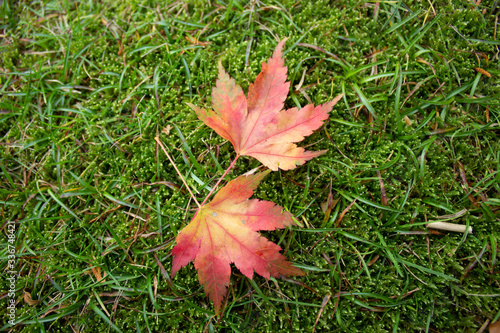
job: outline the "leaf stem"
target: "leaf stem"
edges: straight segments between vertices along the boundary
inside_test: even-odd
[[[238,153],[235,158],[231,163],[229,167],[226,169],[224,173],[212,189],[206,197],[202,203],[201,206],[203,206],[209,198],[217,188],[221,182],[225,177],[229,171],[230,170],[233,168],[236,163],[236,162],[240,156]]]
[[[181,179],[184,184],[189,192],[195,203],[197,204],[198,208],[201,208],[201,206],[192,192],[190,188],[186,182],[182,174],[181,174],[173,160],[168,153],[160,140],[158,136],[154,138],[156,139],[155,140],[160,146],[168,158],[171,163],[174,167]]]

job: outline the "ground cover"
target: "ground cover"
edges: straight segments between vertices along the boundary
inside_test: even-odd
[[[1,5],[0,94],[1,171],[0,192],[2,234],[0,252],[2,329],[9,329],[9,301],[15,299],[15,331],[87,332],[200,332],[291,332],[295,331],[384,332],[475,332],[500,318],[498,253],[500,198],[499,108],[500,84],[497,2],[437,1],[433,2],[229,1],[156,2],[131,0],[120,2],[3,1]],[[192,264],[169,279],[175,235],[191,220],[196,208],[174,168],[153,138],[159,136],[200,203],[234,158],[234,149],[198,119],[186,103],[209,108],[219,60],[245,92],[280,39],[290,37],[284,49],[291,89],[285,107],[324,103],[341,93],[345,96],[334,108],[325,126],[301,143],[310,150],[328,149],[327,153],[294,170],[271,172],[256,190],[255,197],[277,203],[293,214],[303,226],[265,233],[306,276],[283,279],[247,278],[234,268],[228,297],[219,319],[198,281]],[[429,231],[425,225],[434,220],[472,226],[473,234]],[[226,180],[230,180],[261,164],[252,158],[240,158]],[[15,296],[9,295],[11,270],[16,271]],[[9,244],[14,247],[15,263],[11,268]]]

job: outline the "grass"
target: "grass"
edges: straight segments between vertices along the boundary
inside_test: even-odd
[[[1,330],[49,332],[233,332],[353,331],[394,332],[475,332],[500,318],[498,251],[500,223],[499,82],[498,8],[496,2],[446,1],[423,2],[233,1],[156,2],[131,0],[122,2],[5,1],[1,2],[0,149],[2,222],[0,298],[8,301],[8,221],[15,221],[16,316],[14,328],[5,323]],[[346,94],[333,110],[327,124],[304,142],[313,150],[328,149],[328,153],[292,171],[271,173],[261,185],[254,197],[276,202],[294,214],[304,226],[265,234],[281,246],[287,257],[308,273],[305,278],[268,280],[256,276],[252,282],[234,269],[224,314],[218,319],[198,282],[192,263],[170,280],[171,252],[177,232],[188,223],[196,208],[176,172],[153,139],[158,134],[199,201],[203,199],[235,156],[232,147],[197,119],[186,103],[209,107],[219,59],[246,92],[278,40],[290,36],[285,48],[291,88],[286,107],[325,102],[340,93]],[[437,219],[472,226],[473,234],[428,231],[424,225]],[[234,177],[260,164],[252,159],[240,158],[230,176]],[[8,322],[7,302],[1,304],[2,323]]]

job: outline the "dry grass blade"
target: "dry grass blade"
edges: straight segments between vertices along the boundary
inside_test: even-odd
[[[488,78],[491,77],[491,74],[485,70],[481,68],[476,67],[472,68],[477,72],[482,74],[488,77]]]
[[[356,198],[343,210],[336,222],[336,226],[337,228],[339,227],[344,216],[351,208],[357,200],[357,198]]]
[[[384,184],[380,171],[376,171],[380,186],[381,194],[381,201],[382,205],[386,206],[388,205],[388,201],[386,192]]]
[[[197,205],[200,209],[201,206],[192,192],[190,187],[188,185],[183,176],[178,169],[175,163],[166,150],[164,146],[160,140],[159,137],[155,137],[155,140],[160,146],[166,155],[170,162],[173,166],[184,184],[189,192],[193,200]]]
[[[314,333],[316,329],[316,327],[323,312],[325,307],[330,299],[331,297],[331,295],[329,293],[325,295],[323,299],[322,304],[317,317],[314,325],[312,331],[312,333]]]
[[[472,234],[473,230],[471,226],[467,227],[466,225],[462,225],[453,223],[443,222],[431,222],[426,225],[427,228],[449,231],[455,232]]]

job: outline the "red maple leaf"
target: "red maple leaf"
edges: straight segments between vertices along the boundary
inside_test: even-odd
[[[228,182],[215,196],[211,202],[201,207],[192,220],[176,237],[177,244],[172,251],[173,257],[172,277],[181,268],[193,260],[198,273],[199,282],[204,288],[205,292],[214,303],[215,313],[218,315],[230,281],[231,269],[229,264],[233,263],[246,276],[252,280],[254,271],[265,278],[274,277],[281,275],[289,276],[304,275],[303,271],[291,265],[280,252],[281,248],[260,235],[257,231],[281,229],[294,223],[292,215],[270,201],[260,201],[256,199],[249,200],[260,181],[271,171],[267,171],[248,176],[241,176]]]
[[[245,155],[254,157],[273,171],[281,170],[290,170],[321,154],[326,151],[309,152],[293,144],[302,140],[323,124],[332,108],[342,96],[341,94],[331,101],[319,106],[307,105],[301,109],[295,108],[282,111],[290,84],[286,79],[287,68],[282,57],[282,47],[287,39],[283,39],[277,46],[272,56],[267,63],[263,62],[261,72],[257,77],[254,83],[250,85],[247,98],[238,84],[227,74],[219,62],[219,77],[212,92],[213,110],[206,110],[187,103],[203,122],[233,144],[237,157]]]

